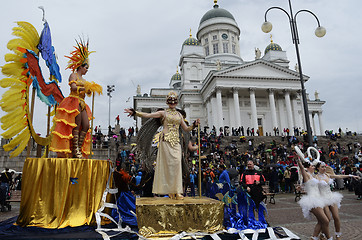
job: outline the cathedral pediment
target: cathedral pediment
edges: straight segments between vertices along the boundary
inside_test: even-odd
[[[264,60],[260,59],[255,61],[246,63],[242,65],[230,68],[214,73],[214,76],[225,77],[230,77],[253,78],[269,78],[282,79],[299,80],[299,74],[295,71],[285,67],[280,66],[276,64],[268,62]],[[306,80],[310,78],[304,74],[304,77]]]
[[[204,58],[204,55],[200,54],[190,53],[191,54],[186,54],[182,55],[182,58]]]

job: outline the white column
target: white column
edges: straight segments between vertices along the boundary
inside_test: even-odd
[[[236,125],[236,120],[235,113],[234,109],[235,110],[233,98],[232,98],[228,96],[227,97],[227,103],[229,115],[228,118],[228,124],[224,119],[224,123],[230,127],[230,129]]]
[[[219,54],[223,54],[224,53],[223,50],[223,44],[221,35],[221,31],[218,31],[218,37],[217,35],[218,39],[218,43],[219,47],[218,46],[219,52]]]
[[[318,112],[318,117],[319,123],[320,133],[321,137],[324,133],[324,128],[322,118],[322,112],[320,112],[322,111]]]
[[[233,91],[234,108],[235,114],[236,126],[234,127],[238,127],[237,128],[241,126],[241,122],[240,107],[239,100],[238,89],[236,88],[234,88]]]
[[[294,123],[295,127],[299,128],[300,126],[301,128],[300,118],[298,106],[297,101],[296,95],[291,101],[292,101],[293,112],[294,118]]]
[[[315,135],[316,133],[314,121],[314,116],[312,112],[309,112],[310,124],[310,125],[312,129],[312,135]]]
[[[286,123],[285,125],[284,109],[284,105],[283,100],[280,95],[278,101],[277,99],[279,111],[279,121],[280,119],[279,126],[280,126],[279,129],[280,135],[283,131],[283,128],[284,130]]]
[[[272,129],[273,131],[274,127],[276,128],[278,127],[276,111],[275,100],[274,95],[274,91],[273,89],[269,89],[269,101],[271,113],[272,119]]]
[[[136,126],[139,130],[141,128],[142,124],[142,118],[137,116],[136,119]],[[142,112],[142,109],[137,108],[136,111],[141,112]]]
[[[255,134],[258,128],[257,115],[256,101],[255,94],[255,89],[251,88],[250,89],[250,97],[251,113],[252,113],[251,118],[251,127],[254,128],[254,129]]]
[[[190,108],[190,104],[188,103],[186,104],[185,105],[184,110],[186,114],[186,118],[189,123],[191,124],[192,123],[191,120],[190,111],[191,113]]]
[[[213,124],[212,117],[212,111],[210,99],[211,101],[210,97],[208,100],[207,98],[206,105],[206,110],[207,114],[208,126],[211,128]]]
[[[294,126],[292,112],[291,104],[290,95],[289,91],[285,91],[285,95],[284,96],[286,104],[287,115],[288,123],[289,133],[292,137],[294,134]]]
[[[212,122],[213,126],[211,126],[210,127],[211,129],[209,130],[211,130],[214,125],[216,127],[218,126],[218,122],[217,115],[218,115],[217,108],[215,107],[212,110]],[[216,96],[213,96],[211,99],[211,105],[214,106],[216,106],[217,105],[216,100]]]
[[[218,126],[217,125],[217,130],[219,130],[219,128],[224,126],[223,122],[223,118],[222,101],[222,97],[221,90],[219,87],[216,91],[217,110],[217,120],[218,118],[217,122]]]

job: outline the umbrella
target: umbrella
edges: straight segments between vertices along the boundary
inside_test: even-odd
[[[278,167],[278,165],[274,163],[270,164],[268,164],[265,166],[270,168],[271,167],[276,167],[274,168]]]

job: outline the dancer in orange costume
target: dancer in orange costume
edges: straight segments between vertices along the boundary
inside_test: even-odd
[[[71,55],[72,56],[65,56],[70,59],[67,69],[72,69],[73,73],[69,76],[69,84],[71,92],[69,96],[62,101],[58,107],[54,119],[56,124],[53,133],[52,131],[53,137],[50,150],[58,153],[58,157],[65,157],[86,158],[90,155],[91,133],[89,126],[89,122],[92,118],[92,114],[90,108],[84,101],[85,95],[91,96],[93,92],[102,93],[102,87],[94,83],[87,82],[83,77],[87,72],[89,67],[89,61],[88,57],[90,53],[88,49],[88,41],[86,44],[84,41],[80,40]]]

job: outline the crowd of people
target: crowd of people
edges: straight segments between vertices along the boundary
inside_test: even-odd
[[[248,160],[254,160],[256,169],[262,172],[265,179],[268,183],[271,191],[278,193],[284,192],[289,193],[294,192],[294,185],[299,181],[299,177],[297,167],[297,157],[293,148],[295,145],[305,149],[302,139],[291,136],[277,142],[275,138],[269,143],[262,142],[255,144],[255,138],[249,137],[241,137],[239,141],[232,141],[222,135],[217,135],[211,130],[210,132],[202,131],[200,140],[201,144],[202,166],[202,190],[204,195],[207,195],[207,188],[211,183],[218,182],[221,172],[219,167],[224,165],[230,177],[230,184],[237,187],[240,183],[240,178],[247,167]],[[325,162],[334,169],[335,174],[347,174],[360,175],[362,168],[362,156],[360,144],[358,142],[350,144],[342,145],[337,141],[330,141],[327,145],[319,147],[315,143],[321,155],[321,160]],[[142,172],[142,166],[132,150],[126,150],[121,147],[116,161],[119,168],[123,167],[127,171],[134,177],[138,175],[138,172]],[[361,195],[358,189],[358,182],[350,179],[344,179],[344,181],[336,181],[334,187],[337,189],[345,188],[351,191],[356,191],[357,198],[361,200]],[[197,179],[193,181],[197,189],[198,182],[198,156],[194,153],[190,155],[189,164],[189,169],[196,177],[192,176],[191,179]],[[194,187],[188,183],[186,183],[185,191],[192,196]],[[194,136],[193,142],[198,142]]]

